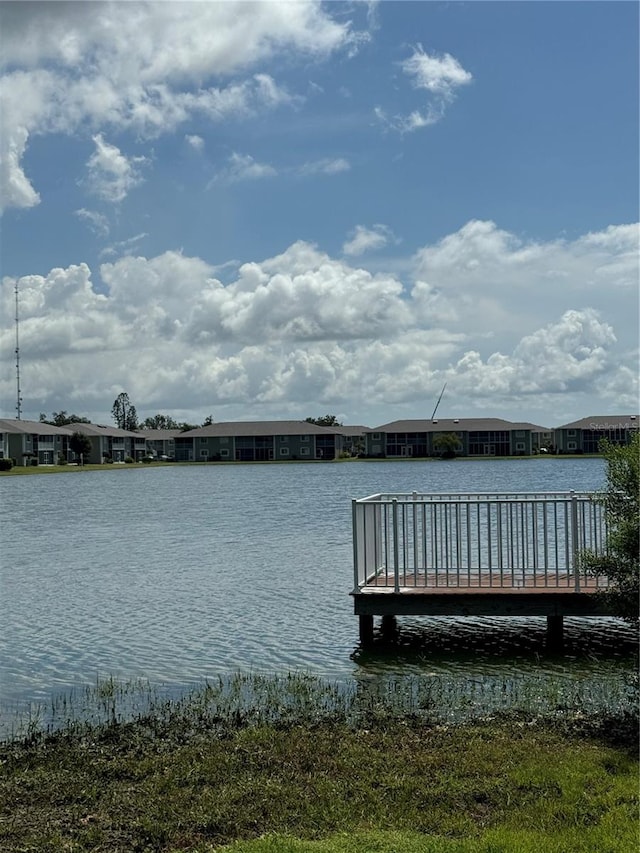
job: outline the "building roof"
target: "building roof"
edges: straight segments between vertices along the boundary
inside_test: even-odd
[[[507,431],[517,429],[531,429],[532,425],[511,422],[498,418],[458,418],[450,419],[437,418],[433,419],[409,420],[399,420],[378,426],[369,431],[386,433],[403,432],[424,432],[431,433],[468,431]]]
[[[531,423],[532,422],[514,422],[511,426],[512,429],[527,429],[533,432],[553,432],[553,429],[549,427]]]
[[[140,433],[120,429],[115,427],[111,427],[93,424],[81,423],[71,423],[67,428],[72,432],[79,432],[88,436],[127,437],[139,437]]]
[[[341,426],[333,428],[343,436],[360,436],[365,434],[370,431],[369,427],[362,425],[341,425]]]
[[[182,434],[182,430],[178,429],[141,429],[136,435],[151,441],[164,440],[170,440]]]
[[[71,435],[73,431],[67,427],[60,427],[38,421],[33,421],[18,419],[0,419],[0,432],[4,432],[18,434],[59,435]]]
[[[181,434],[183,437],[251,436],[340,434],[341,427],[324,427],[304,421],[290,420],[292,421],[266,421],[224,422],[216,423],[190,430]]]
[[[556,427],[556,429],[572,429],[597,430],[620,429],[638,429],[639,417],[633,414],[625,415],[604,415],[590,416]]]

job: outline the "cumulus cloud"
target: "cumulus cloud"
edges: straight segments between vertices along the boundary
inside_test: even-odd
[[[351,256],[355,256],[382,248],[394,239],[393,234],[387,226],[381,224],[377,224],[370,228],[358,225],[355,229],[350,238],[343,244],[343,254]]]
[[[142,137],[152,137],[171,130],[197,113],[214,121],[301,102],[264,73],[251,73],[250,69],[284,51],[297,58],[324,58],[339,50],[350,50],[362,41],[349,22],[333,20],[330,9],[318,2],[297,3],[277,2],[266,3],[128,3],[125,15],[120,3],[49,4],[0,3],[0,25],[3,31],[1,109],[4,120],[0,157],[0,193],[4,207],[33,207],[40,198],[23,169],[22,160],[30,135],[75,132],[80,128],[115,131],[130,130]]]
[[[627,305],[621,316],[637,318],[637,299],[639,230],[637,224],[613,226],[596,235],[586,235],[574,240],[526,241],[488,221],[471,220],[459,230],[420,250],[414,256],[414,297],[417,309],[430,313],[434,308],[455,328],[471,328],[477,335],[500,335],[511,341],[527,333],[533,323],[542,325],[547,321],[551,307],[559,315],[584,304],[599,311],[604,316],[615,306]]]
[[[299,417],[318,410],[356,412],[352,419],[374,425],[388,418],[390,405],[399,416],[424,417],[426,399],[431,405],[446,380],[448,405],[460,416],[475,410],[518,419],[520,410],[554,411],[558,401],[580,414],[582,400],[597,399],[599,411],[633,409],[637,406],[637,292],[628,285],[637,269],[637,226],[619,226],[570,241],[527,242],[491,223],[471,222],[414,256],[415,277],[408,281],[335,258],[309,243],[298,241],[277,256],[240,264],[226,285],[217,276],[217,268],[198,258],[171,251],[149,258],[127,254],[100,267],[98,285],[85,263],[19,279],[24,395],[36,412],[64,407],[70,385],[78,389],[73,408],[107,416],[116,391],[125,386],[141,414],[147,410],[196,411],[216,409],[217,419]],[[15,385],[11,367],[15,340],[12,322],[16,279],[3,280],[0,320],[1,394],[8,400]]]
[[[428,54],[419,43],[411,55],[401,63],[402,72],[410,79],[412,87],[427,94],[428,101],[425,107],[411,111],[408,115],[397,115],[391,116],[381,107],[376,107],[375,112],[377,118],[388,126],[406,133],[434,124],[442,118],[448,105],[452,103],[459,88],[472,83],[473,75],[464,69],[459,61],[448,53],[440,55],[436,53]]]
[[[139,167],[149,161],[144,157],[126,157],[117,146],[108,143],[103,139],[102,134],[98,134],[92,138],[96,149],[87,162],[87,172],[86,185],[91,193],[108,202],[117,203],[123,201],[131,190],[143,182]]]

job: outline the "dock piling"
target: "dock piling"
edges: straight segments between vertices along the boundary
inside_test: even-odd
[[[562,651],[564,645],[563,626],[563,615],[559,614],[551,614],[547,616],[547,649],[550,651]]]
[[[369,647],[373,644],[374,624],[374,619],[373,615],[367,614],[361,614],[359,617],[359,633],[361,645],[365,648]]]

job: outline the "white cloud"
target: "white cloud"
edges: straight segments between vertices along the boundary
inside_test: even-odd
[[[290,3],[285,1],[264,3],[96,3],[1,3],[2,60],[8,71],[3,77],[0,107],[4,119],[0,152],[0,191],[4,207],[32,207],[40,201],[21,164],[30,135],[76,132],[81,127],[92,131],[129,129],[148,138],[172,130],[195,114],[204,114],[213,121],[301,102],[264,73],[250,74],[250,69],[285,51],[290,57],[322,59],[341,49],[349,50],[361,41],[349,22],[340,23],[331,17],[331,9],[318,2]]]
[[[418,44],[411,55],[401,63],[402,70],[410,79],[412,87],[428,94],[429,99],[426,107],[413,110],[407,115],[399,115],[389,116],[386,110],[379,106],[374,111],[377,118],[387,126],[404,133],[412,131],[435,124],[442,118],[448,105],[454,100],[457,89],[471,83],[473,79],[472,74],[464,69],[457,59],[447,53],[440,55],[435,53],[429,54]]]
[[[317,174],[321,174],[334,175],[349,171],[351,167],[349,161],[344,158],[325,158],[304,164],[296,169],[297,173],[302,176],[307,176]]]
[[[185,140],[188,145],[194,150],[200,152],[204,150],[204,140],[201,136],[197,135],[185,135]]]
[[[448,102],[453,98],[455,91],[460,86],[469,84],[473,78],[471,74],[464,69],[456,59],[447,53],[440,56],[436,54],[427,54],[419,44],[411,56],[402,63],[402,69],[412,80],[414,86],[419,89],[423,89],[440,96]]]
[[[122,255],[128,253],[138,244],[148,236],[146,231],[129,238],[117,242],[110,246],[104,248],[100,253],[100,258],[117,255]]]
[[[108,217],[98,212],[82,208],[75,211],[75,215],[82,220],[86,222],[94,233],[99,236],[104,237],[108,236],[110,229]]]
[[[17,127],[5,137],[5,142],[0,144],[0,214],[7,208],[30,208],[40,203],[40,197],[31,184],[21,166],[21,160],[25,150],[28,137],[28,133],[24,127]]]
[[[605,317],[613,310],[620,313],[625,325],[637,322],[638,249],[639,233],[637,225],[614,226],[596,235],[587,235],[574,241],[554,240],[545,242],[525,241],[490,221],[471,220],[456,232],[417,252],[414,258],[414,296],[419,310],[432,311],[436,305],[453,328],[473,329],[478,336],[494,333],[512,341],[528,332],[533,324],[544,325],[548,320],[551,306],[557,315],[583,305],[596,309]]]
[[[127,158],[117,146],[105,142],[101,134],[97,134],[93,139],[96,149],[87,162],[87,175],[86,184],[90,192],[105,201],[115,203],[123,201],[131,190],[143,182],[139,167],[148,161],[143,157],[135,157]]]
[[[225,168],[219,171],[215,177],[207,186],[208,190],[214,183],[231,183],[249,180],[255,180],[272,177],[277,174],[275,168],[270,165],[257,162],[249,155],[245,155],[234,152],[229,157]]]
[[[216,278],[216,269],[202,260],[171,251],[151,258],[126,256],[101,266],[99,289],[85,263],[19,279],[24,406],[35,413],[69,407],[69,386],[77,390],[72,402],[76,411],[100,411],[106,419],[117,388],[126,387],[139,412],[164,410],[197,412],[203,418],[215,405],[217,419],[300,417],[319,410],[349,412],[349,418],[374,425],[397,416],[426,417],[446,380],[446,406],[458,416],[480,412],[518,419],[523,415],[554,426],[553,413],[561,407],[578,415],[637,408],[638,289],[629,287],[637,268],[637,226],[618,226],[571,241],[526,242],[490,223],[473,221],[416,254],[414,284],[334,258],[308,243],[296,242],[278,256],[241,264],[227,285]],[[15,279],[4,279],[0,307],[1,397],[11,400],[14,387],[12,366],[15,332],[12,321]],[[143,234],[129,240],[137,245]]]
[[[390,242],[394,240],[393,234],[387,226],[380,224],[376,224],[370,229],[360,225],[356,227],[349,240],[344,243],[343,248],[343,254],[351,256],[355,256],[382,248]]]

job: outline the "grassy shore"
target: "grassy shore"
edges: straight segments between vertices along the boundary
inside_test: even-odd
[[[635,852],[638,840],[637,713],[632,709],[587,717],[575,711],[545,716],[520,713],[450,725],[435,721],[428,713],[401,713],[399,706],[377,702],[355,714],[352,706],[306,679],[264,681],[269,708],[221,701],[221,693],[207,688],[180,701],[166,701],[132,720],[118,717],[96,725],[72,720],[55,732],[32,734],[0,745],[0,851],[26,851],[142,851],[258,853],[468,853],[608,853]],[[108,706],[115,685],[107,683],[101,689]]]
[[[139,470],[150,467],[156,468],[161,467],[225,466],[234,465],[290,465],[315,463],[321,465],[326,465],[327,461],[305,459],[272,460],[261,462],[241,462],[233,460],[227,461],[154,462],[146,464],[137,463],[125,464],[88,464],[81,466],[75,464],[59,465],[14,466],[8,471],[0,471],[0,477],[58,473],[78,473],[89,471]],[[546,456],[542,455],[515,457],[458,457],[452,460],[443,460],[431,457],[399,458],[392,457],[380,458],[344,458],[330,460],[335,463],[350,463],[393,462],[406,464],[422,462],[437,463],[460,463],[482,459],[486,461],[499,461],[537,459],[571,459],[602,458],[600,454],[580,454]]]

